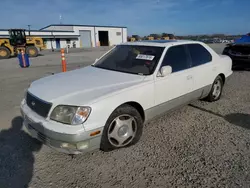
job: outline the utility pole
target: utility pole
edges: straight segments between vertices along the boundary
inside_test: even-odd
[[[62,23],[62,15],[60,13],[59,18],[60,26]]]
[[[29,31],[29,37],[30,35],[30,26],[32,25],[28,25]]]
[[[51,49],[53,53],[54,51],[53,45],[52,42],[53,44],[53,39],[51,38],[50,40],[51,42]],[[51,32],[52,37],[54,36],[54,38],[56,37],[53,35],[53,32]]]

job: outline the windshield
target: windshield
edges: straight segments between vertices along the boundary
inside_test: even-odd
[[[92,66],[105,69],[134,74],[138,74],[149,75],[153,73],[155,68],[156,67],[164,49],[164,47],[145,46],[125,45],[118,45],[112,50],[102,58],[94,65]]]

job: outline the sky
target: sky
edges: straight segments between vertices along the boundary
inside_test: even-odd
[[[1,0],[0,12],[1,22],[0,29],[19,28],[23,28],[27,29],[29,24],[32,29],[39,29],[51,24],[72,24],[103,25],[124,26],[128,28],[128,35],[137,34],[142,36],[154,33],[172,33],[176,35],[207,34],[223,33],[226,34],[244,34],[250,32],[250,13],[249,9],[250,5],[250,0]]]

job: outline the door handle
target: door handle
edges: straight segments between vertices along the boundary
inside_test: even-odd
[[[188,75],[187,77],[187,81],[188,80],[192,79],[192,75]]]

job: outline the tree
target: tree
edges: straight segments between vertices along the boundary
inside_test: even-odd
[[[166,33],[162,33],[162,37],[168,37],[168,34]]]

